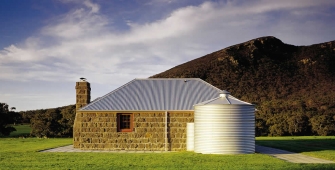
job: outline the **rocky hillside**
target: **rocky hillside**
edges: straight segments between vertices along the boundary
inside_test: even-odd
[[[230,91],[232,95],[243,100],[256,104],[259,111],[256,112],[257,123],[257,135],[335,135],[335,41],[307,46],[297,46],[286,44],[274,37],[261,37],[217,51],[175,67],[159,74],[152,76],[152,78],[200,78],[208,82],[217,87]]]

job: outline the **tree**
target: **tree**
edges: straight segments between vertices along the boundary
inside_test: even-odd
[[[269,136],[280,136],[287,135],[287,133],[288,125],[286,119],[287,121],[287,115],[285,114],[274,114],[271,118],[267,119],[266,125],[269,126]]]
[[[21,111],[20,114],[22,118],[21,122],[31,123],[32,130],[31,133],[32,136],[43,137],[72,137],[73,133],[73,125],[75,117],[76,112],[76,108],[75,105],[68,105],[70,106],[65,106],[56,108],[44,109],[37,110]]]
[[[335,129],[335,124],[334,126],[335,120],[333,119],[333,115],[329,114],[324,114],[320,115],[316,115],[314,116],[310,119],[310,122],[312,126],[312,130],[315,134],[323,136],[332,135],[334,135]]]
[[[300,112],[294,112],[288,117],[287,121],[288,125],[288,132],[292,135],[303,135],[307,132],[308,128],[308,120],[307,116],[306,116]]]
[[[17,130],[9,124],[13,123],[15,115],[11,113],[15,113],[13,111],[9,111],[8,107],[10,107],[5,103],[0,103],[0,136],[7,136],[12,132]]]
[[[60,111],[57,109],[49,109],[47,110],[40,110],[35,113],[35,116],[31,119],[32,131],[32,135],[34,135],[38,137],[52,137],[59,136],[60,132],[60,125],[57,120],[59,120],[61,115],[60,116]]]
[[[20,111],[19,113],[21,117],[21,123],[30,123],[32,118],[34,117],[35,113],[36,112],[38,111],[33,110],[29,110],[27,111]]]
[[[67,106],[61,109],[61,115],[62,115],[60,120],[58,120],[61,126],[61,136],[72,137],[73,133],[73,127],[75,115],[76,114],[75,105],[69,105],[71,106]]]

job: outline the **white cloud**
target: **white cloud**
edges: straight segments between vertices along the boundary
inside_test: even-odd
[[[84,3],[84,5],[88,7],[88,8],[92,8],[91,9],[90,13],[98,13],[100,8],[101,7],[97,4],[95,4],[88,0],[85,0]]]
[[[179,1],[183,1],[181,0],[151,0],[145,4],[152,5],[163,5],[175,3]]]
[[[99,13],[100,6],[89,1],[84,1],[83,5],[87,8],[81,7],[72,11],[55,21],[55,23],[45,26],[42,30],[40,37],[29,37],[22,47],[12,45],[2,50],[0,57],[12,62],[33,62],[35,66],[40,64],[38,62],[55,58],[59,60],[56,64],[52,64],[50,68],[58,71],[65,70],[70,70],[77,73],[82,72],[88,74],[94,74],[99,73],[101,69],[111,73],[118,72],[123,72],[124,68],[118,68],[118,65],[125,62],[134,61],[138,62],[145,61],[143,68],[148,68],[148,65],[156,65],[154,58],[160,58],[160,62],[167,63],[165,69],[169,67],[202,55],[209,50],[213,50],[221,45],[208,43],[222,43],[222,39],[240,39],[245,36],[252,37],[255,31],[261,25],[266,26],[268,17],[266,12],[282,10],[303,9],[311,7],[317,7],[331,2],[327,1],[321,1],[317,3],[310,1],[275,1],[249,1],[244,4],[238,4],[235,0],[225,4],[221,3],[205,2],[199,6],[189,6],[175,10],[167,17],[152,23],[132,23],[128,25],[132,28],[127,32],[121,33],[114,33],[108,29],[109,22],[106,16]],[[44,74],[48,73],[44,67],[34,68],[34,71],[29,74],[40,72]],[[42,44],[49,40],[53,42],[48,45]],[[50,73],[49,76],[57,76],[57,73],[53,74]],[[270,31],[265,28],[259,28],[261,30]],[[164,71],[161,69],[157,69],[157,72]],[[151,76],[144,73],[143,76]]]
[[[67,40],[85,38],[88,36],[92,36],[99,35],[101,30],[102,32],[106,23],[105,19],[103,17],[96,14],[94,14],[98,12],[95,8],[90,11],[90,10],[82,8],[80,8],[68,14],[63,18],[60,19],[56,24],[52,24],[43,28],[42,33],[44,35],[56,38],[60,38],[62,40]]]

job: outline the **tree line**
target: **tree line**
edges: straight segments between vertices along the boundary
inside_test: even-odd
[[[312,106],[302,100],[291,100],[287,101],[275,100],[271,101],[264,102],[258,107],[258,111],[256,111],[256,136],[263,136],[265,135],[270,136],[285,136],[290,135],[294,136],[309,135],[317,135],[322,136],[335,135],[335,108],[327,108],[326,106],[322,105],[318,107]]]
[[[37,110],[25,111],[19,112],[22,117],[23,121],[28,123],[29,120],[32,129],[31,134],[32,136],[43,137],[72,137],[73,125],[76,111],[75,109],[75,105],[71,105],[67,106],[55,108]]]
[[[8,136],[11,132],[15,131],[15,124],[30,124],[32,130],[29,136],[44,137],[72,137],[73,133],[73,124],[75,116],[75,105],[72,105],[55,108],[47,109],[34,110],[15,112],[14,110],[10,110],[8,105],[4,103],[0,103],[0,117],[1,115],[0,124],[0,135],[4,136]]]
[[[255,125],[256,136],[286,136],[290,135],[295,136],[302,136],[318,135],[320,136],[335,135],[335,111],[334,107],[330,108],[323,104],[309,103],[302,100],[289,100],[285,101],[281,100],[272,100],[270,101],[264,101],[256,105],[257,110],[255,113],[256,118]],[[25,111],[16,112],[6,104],[0,102],[0,135],[7,136],[12,132],[16,130],[14,124],[29,123],[32,129],[30,136],[43,137],[72,137],[73,125],[75,114],[75,105],[71,105],[57,108]]]

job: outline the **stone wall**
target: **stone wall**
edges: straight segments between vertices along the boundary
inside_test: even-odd
[[[82,82],[76,82],[76,87],[75,85],[76,93],[76,110],[80,109],[80,108],[85,106],[90,103],[90,93],[91,89],[90,87],[90,83],[85,81],[80,81]]]
[[[164,111],[140,112],[142,111],[133,112],[133,132],[117,132],[117,113],[131,113],[127,112],[100,111],[96,112],[92,111],[77,111],[74,127],[74,147],[82,149],[113,150],[135,150],[158,151],[162,151],[166,150],[171,151],[179,151],[186,150],[186,124],[189,122],[194,122],[194,111],[167,111],[168,115],[166,120]],[[167,129],[165,126],[167,120]]]

